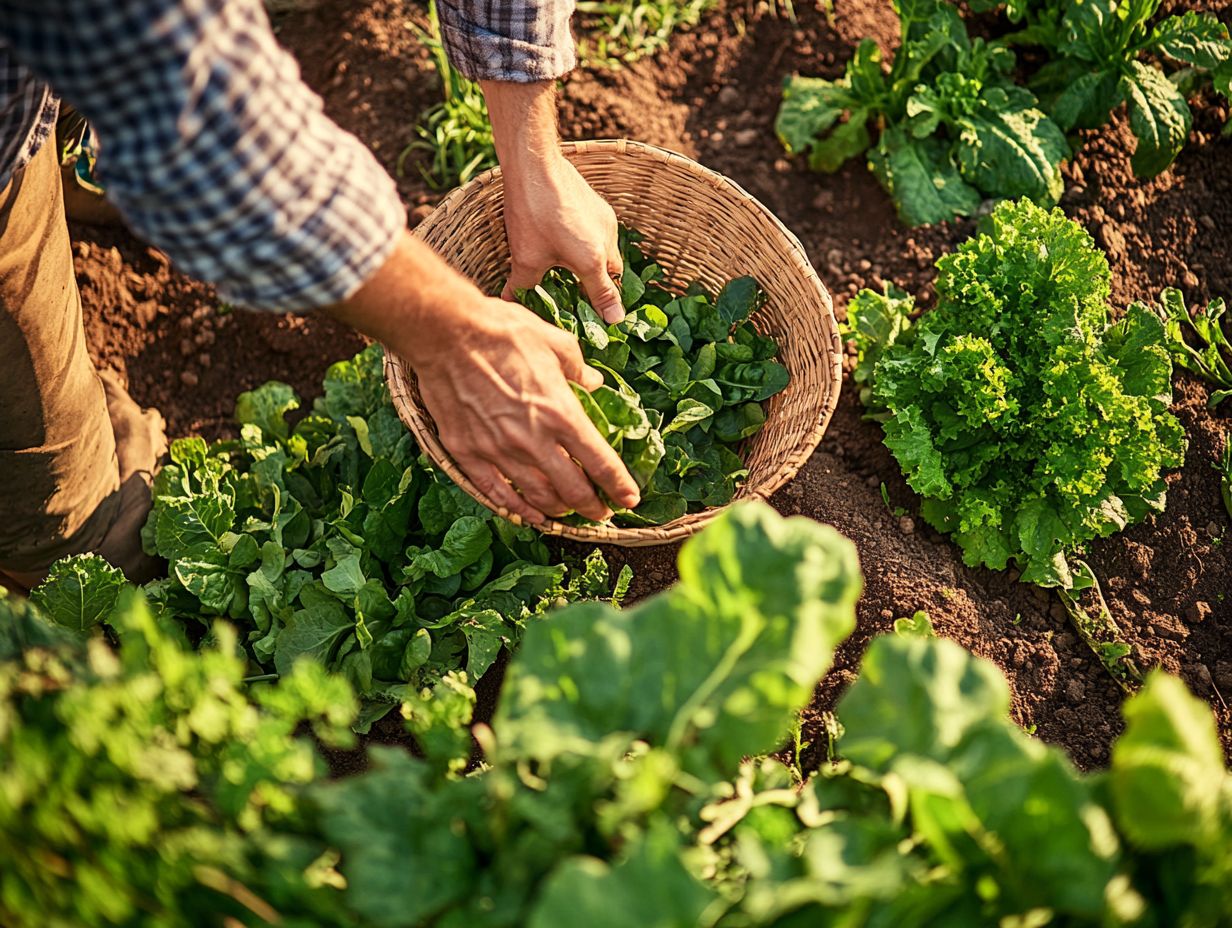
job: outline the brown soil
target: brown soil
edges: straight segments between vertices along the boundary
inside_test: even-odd
[[[732,177],[770,207],[802,239],[842,313],[857,288],[892,279],[930,306],[933,260],[972,233],[973,221],[910,231],[896,221],[890,203],[862,164],[852,163],[833,176],[815,175],[785,158],[771,131],[782,75],[794,71],[837,77],[855,41],[871,35],[889,51],[897,28],[888,4],[837,0],[832,24],[803,2],[798,25],[734,0],[693,33],[680,36],[671,51],[622,71],[574,74],[565,84],[560,113],[564,137],[631,137],[681,151]],[[800,476],[773,500],[778,509],[832,523],[859,546],[866,578],[857,632],[844,647],[808,714],[805,737],[820,745],[819,715],[849,682],[869,637],[889,629],[892,619],[925,608],[941,634],[998,663],[1011,682],[1015,720],[1068,751],[1081,768],[1101,766],[1120,727],[1120,691],[1072,632],[1053,598],[1004,574],[964,567],[956,547],[911,516],[896,517],[881,500],[884,481],[892,505],[914,513],[917,505],[873,424],[864,421],[849,389],[822,444]],[[174,434],[224,432],[236,394],[271,378],[283,379],[311,397],[327,364],[352,353],[361,341],[324,319],[219,312],[211,291],[170,270],[164,257],[123,233],[77,228],[76,254],[92,349],[100,362],[125,373],[138,400],[161,408]],[[1144,662],[1178,674],[1214,707],[1226,748],[1232,746],[1232,636],[1229,525],[1211,466],[1228,431],[1227,416],[1206,410],[1206,387],[1181,375],[1175,408],[1189,435],[1188,464],[1171,478],[1167,514],[1092,547],[1088,559],[1102,579],[1112,611]],[[1191,301],[1232,295],[1232,172],[1227,171],[1232,141],[1218,134],[1227,112],[1215,101],[1198,104],[1192,141],[1171,171],[1151,181],[1135,180],[1128,167],[1130,139],[1123,120],[1092,134],[1068,171],[1072,182],[1062,205],[1107,248],[1113,271],[1115,306],[1153,297],[1163,286],[1178,286]],[[280,37],[295,53],[333,118],[365,140],[391,171],[419,112],[435,98],[435,79],[407,21],[424,22],[422,5],[398,0],[327,0],[319,8],[279,20]],[[674,580],[674,549],[612,553],[635,565],[639,596]],[[435,200],[411,169],[399,185],[415,222]],[[382,740],[396,735],[397,721],[381,726]],[[1228,18],[1230,5],[1200,3]]]

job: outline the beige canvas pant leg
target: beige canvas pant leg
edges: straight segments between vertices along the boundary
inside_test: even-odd
[[[114,436],[102,385],[89,358],[63,205],[60,171],[53,145],[47,144],[0,194],[0,572],[39,573],[60,557],[96,548],[117,514],[120,481]]]

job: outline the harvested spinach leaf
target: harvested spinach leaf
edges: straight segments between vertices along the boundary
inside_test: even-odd
[[[606,326],[581,293],[576,277],[566,271],[555,269],[533,290],[519,291],[519,301],[548,321],[578,336],[587,362],[604,374],[605,384],[591,393],[575,385],[575,393],[595,427],[620,455],[642,492],[642,502],[633,510],[617,510],[612,522],[625,527],[664,524],[688,513],[728,504],[748,472],[736,448],[762,428],[766,418],[761,403],[786,388],[791,375],[777,359],[778,345],[774,339],[758,333],[749,319],[767,298],[752,276],[730,280],[715,298],[695,283],[682,295],[667,289],[662,269],[641,251],[641,234],[622,229],[620,242],[625,268],[621,286],[627,317],[619,324]]]

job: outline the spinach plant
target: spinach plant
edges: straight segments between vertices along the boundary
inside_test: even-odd
[[[1042,46],[1051,58],[1030,81],[1052,119],[1064,130],[1096,128],[1106,123],[1117,106],[1127,105],[1130,127],[1137,139],[1131,165],[1139,176],[1154,176],[1169,166],[1186,143],[1193,119],[1184,92],[1200,77],[1209,78],[1223,95],[1232,98],[1232,46],[1227,27],[1212,14],[1189,11],[1156,19],[1163,0],[1012,0],[1006,6],[1007,17],[1023,27],[1005,38],[1004,43]],[[996,7],[1000,0],[976,0],[973,9]]]
[[[985,198],[1026,196],[1047,205],[1057,202],[1063,187],[1060,164],[1071,152],[1062,131],[1042,112],[1033,93],[1013,82],[1014,56],[1007,48],[970,38],[957,10],[945,0],[896,0],[894,7],[900,18],[901,43],[886,74],[878,45],[871,39],[862,39],[840,80],[794,76],[787,79],[775,128],[783,144],[793,154],[808,152],[811,168],[832,173],[849,159],[867,153],[869,165],[894,202],[902,220],[910,226],[937,222],[972,213]]]
[[[150,597],[166,613],[192,622],[224,616],[237,624],[255,667],[282,675],[303,655],[345,675],[366,701],[361,728],[451,669],[465,670],[472,683],[487,671],[503,647],[514,644],[529,621],[557,602],[605,595],[610,588],[607,564],[597,551],[574,571],[554,559],[538,534],[496,516],[430,467],[393,409],[385,383],[381,347],[372,346],[353,359],[331,366],[312,412],[291,426],[285,417],[300,404],[290,387],[276,382],[238,397],[239,439],[208,444],[198,437],[173,442],[170,463],[155,480],[153,509],[143,535],[147,550],[169,561],[169,577],[146,586]],[[617,599],[628,586],[628,572],[617,582]]]
[[[625,269],[621,293],[628,314],[622,323],[607,326],[581,294],[576,278],[568,271],[554,270],[533,290],[519,291],[519,299],[544,319],[578,336],[586,362],[603,373],[605,384],[590,394],[578,386],[574,391],[597,429],[620,455],[643,492],[640,504],[632,510],[617,510],[612,522],[627,526],[658,525],[702,509],[727,504],[748,472],[738,448],[762,428],[766,417],[762,402],[786,388],[790,376],[785,366],[775,360],[779,347],[773,338],[759,333],[749,319],[766,299],[753,277],[732,279],[715,298],[696,284],[680,295],[666,289],[662,269],[641,251],[639,233],[622,229],[621,246]]]

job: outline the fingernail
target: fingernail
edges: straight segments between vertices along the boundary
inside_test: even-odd
[[[640,494],[635,492],[633,493],[625,493],[620,499],[621,503],[625,506],[626,509],[631,509],[637,506],[640,502]]]

